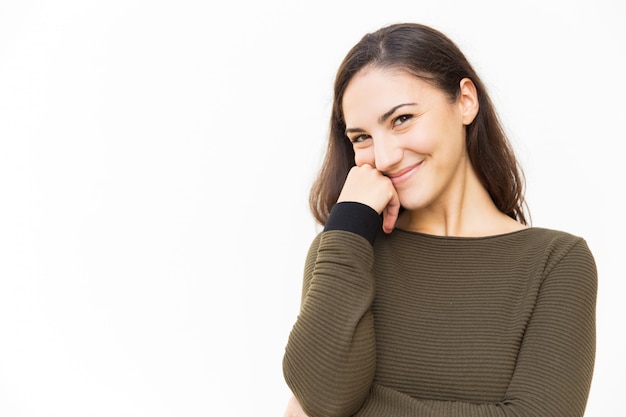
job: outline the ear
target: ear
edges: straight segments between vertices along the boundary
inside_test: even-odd
[[[476,87],[470,78],[463,78],[460,82],[460,90],[459,103],[461,106],[463,124],[468,125],[472,123],[478,113],[479,105],[478,97]]]

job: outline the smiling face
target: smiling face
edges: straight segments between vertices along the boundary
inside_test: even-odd
[[[396,189],[402,206],[408,210],[417,210],[448,201],[463,192],[464,183],[471,168],[465,145],[465,126],[473,120],[478,110],[478,105],[473,84],[467,79],[460,81],[461,94],[453,103],[443,91],[425,81],[401,70],[366,67],[349,82],[343,97],[342,105],[346,126],[346,135],[353,144],[356,165],[369,164],[390,178]]]

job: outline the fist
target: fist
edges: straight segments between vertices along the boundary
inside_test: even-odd
[[[365,164],[361,166],[354,166],[349,172],[337,202],[356,202],[364,204],[370,207],[380,214],[383,214],[383,229],[387,233],[392,231],[398,216],[400,205],[397,193],[390,179],[385,176],[369,164]]]

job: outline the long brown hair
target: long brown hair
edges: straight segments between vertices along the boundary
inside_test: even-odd
[[[455,101],[460,93],[460,81],[464,78],[470,78],[476,87],[479,104],[479,111],[473,122],[467,126],[466,140],[469,157],[476,174],[499,210],[522,224],[527,224],[523,174],[484,85],[459,48],[444,34],[430,27],[413,23],[403,23],[391,25],[365,35],[348,53],[341,64],[336,75],[328,144],[320,171],[310,191],[309,204],[315,219],[322,225],[326,223],[329,213],[339,196],[349,170],[355,165],[352,145],[345,135],[345,124],[342,107],[343,95],[352,77],[366,66],[401,69],[429,82],[447,94],[451,101]]]

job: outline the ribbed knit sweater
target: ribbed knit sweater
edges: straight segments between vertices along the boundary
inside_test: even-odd
[[[496,236],[470,238],[436,236],[397,230],[388,235],[380,232],[380,218],[368,207],[349,202],[342,210],[333,210],[326,229],[313,240],[305,264],[301,309],[289,337],[282,365],[286,382],[310,417],[352,416],[367,417],[476,417],[495,416],[536,417],[578,417],[584,414],[594,367],[595,347],[595,310],[597,278],[593,256],[582,238],[554,230],[531,228]]]

